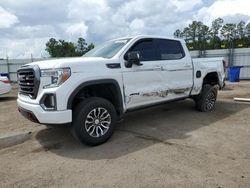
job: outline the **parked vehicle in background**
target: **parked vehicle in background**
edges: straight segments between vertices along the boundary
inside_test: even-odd
[[[116,39],[105,43],[87,53],[84,57],[60,59],[38,62],[34,62],[21,67],[18,71],[18,76],[19,92],[17,102],[20,113],[32,121],[43,124],[55,125],[62,124],[70,124],[70,128],[74,136],[82,142],[91,145],[98,145],[108,140],[111,136],[114,130],[116,121],[121,118],[127,112],[158,104],[189,98],[194,99],[196,109],[205,112],[213,110],[217,96],[217,90],[223,87],[225,74],[223,64],[223,58],[210,58],[192,59],[186,46],[184,41],[180,39],[174,39],[162,37],[142,36]]]
[[[8,78],[9,77],[1,76],[0,77],[0,95],[6,94],[7,93],[11,91],[11,87],[10,82]]]

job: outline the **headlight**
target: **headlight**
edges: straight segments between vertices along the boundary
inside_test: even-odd
[[[50,77],[51,79],[51,83],[45,86],[44,87],[44,88],[48,88],[57,87],[63,83],[70,77],[71,73],[70,68],[61,68],[57,69],[47,69],[41,70],[41,77]]]

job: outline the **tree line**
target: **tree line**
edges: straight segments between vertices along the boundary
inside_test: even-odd
[[[246,48],[250,47],[250,23],[246,24],[243,20],[236,24],[234,23],[224,23],[224,20],[222,18],[218,18],[213,20],[210,27],[206,25],[200,21],[194,21],[182,30],[178,29],[173,34],[175,38],[183,38],[186,42],[189,50],[195,50],[204,51],[210,49],[215,49],[238,48]],[[79,37],[76,43],[70,42],[63,40],[58,40],[51,38],[46,44],[46,50],[51,57],[67,57],[82,56],[90,50],[94,48],[94,43],[87,44],[84,38]]]
[[[93,43],[87,44],[85,40],[85,39],[80,37],[79,39],[78,37],[77,43],[70,42],[63,40],[57,40],[53,38],[49,39],[49,40],[46,44],[46,49],[45,49],[49,54],[52,57],[70,57],[81,56],[88,52],[89,51],[94,48],[94,44]]]
[[[236,24],[234,23],[224,23],[224,20],[222,18],[218,18],[213,20],[210,27],[199,21],[194,21],[182,30],[178,29],[173,34],[175,38],[183,38],[186,42],[189,50],[197,50],[202,51],[210,49],[214,49],[237,48],[246,48],[250,47],[250,23],[246,24],[243,20]]]

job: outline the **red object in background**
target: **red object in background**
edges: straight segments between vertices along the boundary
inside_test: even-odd
[[[0,80],[2,82],[6,84],[10,83],[8,79],[4,80]]]

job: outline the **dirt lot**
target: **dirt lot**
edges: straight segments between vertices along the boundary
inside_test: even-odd
[[[106,144],[95,147],[89,147],[82,145],[74,140],[66,128],[47,128],[43,126],[38,126],[21,117],[16,108],[16,89],[8,95],[0,99],[0,137],[15,133],[23,133],[32,132],[31,137],[21,144],[0,149],[0,187],[109,187],[188,187],[227,187],[250,187],[250,104],[234,102],[232,97],[250,97],[250,82],[244,81],[239,83],[229,84],[224,90],[219,92],[219,97],[216,108],[213,112],[207,113],[198,112],[194,110],[194,103],[190,100],[186,100],[136,112],[127,115],[124,121],[118,124],[114,135]]]

